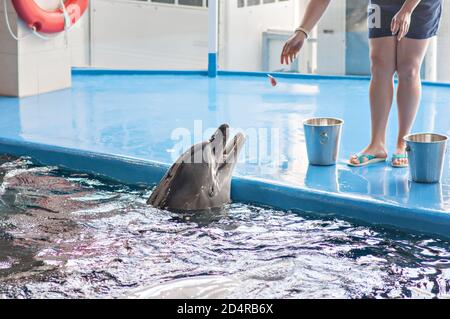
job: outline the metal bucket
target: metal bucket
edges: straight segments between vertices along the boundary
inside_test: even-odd
[[[429,133],[422,133],[420,134],[415,134],[409,135],[404,138],[407,144],[407,148],[411,177],[414,182],[423,183],[439,183],[441,179],[444,167],[445,155],[447,151],[447,144],[448,136]]]
[[[343,124],[343,120],[332,118],[312,118],[304,121],[304,129],[306,141],[308,158],[311,165],[328,166],[335,165],[337,161],[340,144],[341,133]]]

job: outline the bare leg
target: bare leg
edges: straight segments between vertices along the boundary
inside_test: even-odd
[[[397,99],[398,109],[399,131],[396,149],[396,154],[405,154],[405,150],[406,146],[403,137],[409,134],[416,116],[420,102],[422,90],[420,75],[420,69],[428,47],[429,40],[420,40],[405,38],[398,43],[397,50],[397,62],[398,84]],[[392,162],[396,165],[401,165],[409,163],[407,159],[396,159]]]
[[[386,146],[386,134],[387,124],[393,100],[394,90],[394,86],[393,77],[397,68],[396,62],[397,60],[397,41],[395,37],[384,37],[382,38],[370,39],[371,66],[372,76],[370,87],[371,120],[372,128],[372,135],[370,145],[361,153],[373,155],[377,157],[387,157]],[[354,164],[359,164],[358,157],[353,157],[349,160]]]

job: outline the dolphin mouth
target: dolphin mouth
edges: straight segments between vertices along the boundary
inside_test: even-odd
[[[212,136],[209,141],[213,149],[213,152],[215,156],[215,161],[220,161],[224,151],[227,141],[229,133],[229,126],[226,124],[222,124],[216,131]]]
[[[223,163],[226,164],[233,164],[237,162],[240,152],[242,149],[244,145],[246,140],[245,136],[241,133],[239,133],[234,136],[234,138],[229,141],[226,146],[223,155]]]
[[[236,134],[233,139],[230,139],[230,127],[226,124],[222,124],[216,131],[212,136],[210,140],[217,163],[221,165],[226,164],[231,164],[237,161],[237,158],[246,140],[245,136],[241,133]]]

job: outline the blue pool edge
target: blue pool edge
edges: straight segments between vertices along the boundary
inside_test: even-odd
[[[208,77],[208,70],[150,70],[128,69],[80,68],[76,67],[72,69],[72,75],[96,75],[100,76],[105,75],[178,75],[193,76],[195,75]],[[217,71],[217,76],[231,76],[266,77],[270,74],[278,78],[311,80],[363,80],[370,81],[371,77],[369,76],[347,75],[328,75],[308,74],[281,72],[263,72],[241,71],[230,71],[221,70]],[[450,87],[450,83],[427,81],[423,80],[422,84],[426,86],[437,87]]]
[[[235,176],[232,182],[232,201],[270,207],[276,209],[298,213],[307,212],[316,214],[350,219],[373,225],[386,226],[450,238],[450,214],[444,211],[422,208],[409,208],[364,197],[355,197],[350,194],[334,193],[293,186],[266,180]],[[170,165],[164,163],[119,155],[80,150],[49,145],[0,138],[0,153],[16,156],[27,156],[32,158],[37,164],[55,166],[75,171],[88,173],[103,176],[127,184],[152,186],[159,182]]]

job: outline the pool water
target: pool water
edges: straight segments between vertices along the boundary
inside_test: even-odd
[[[93,176],[34,165],[29,159],[0,156],[0,298],[177,298],[181,297],[226,298],[450,298],[450,242],[424,235],[358,225],[351,222],[306,214],[296,214],[236,203],[223,210],[191,214],[176,214],[148,207],[145,203],[151,192],[151,188],[125,185]]]

